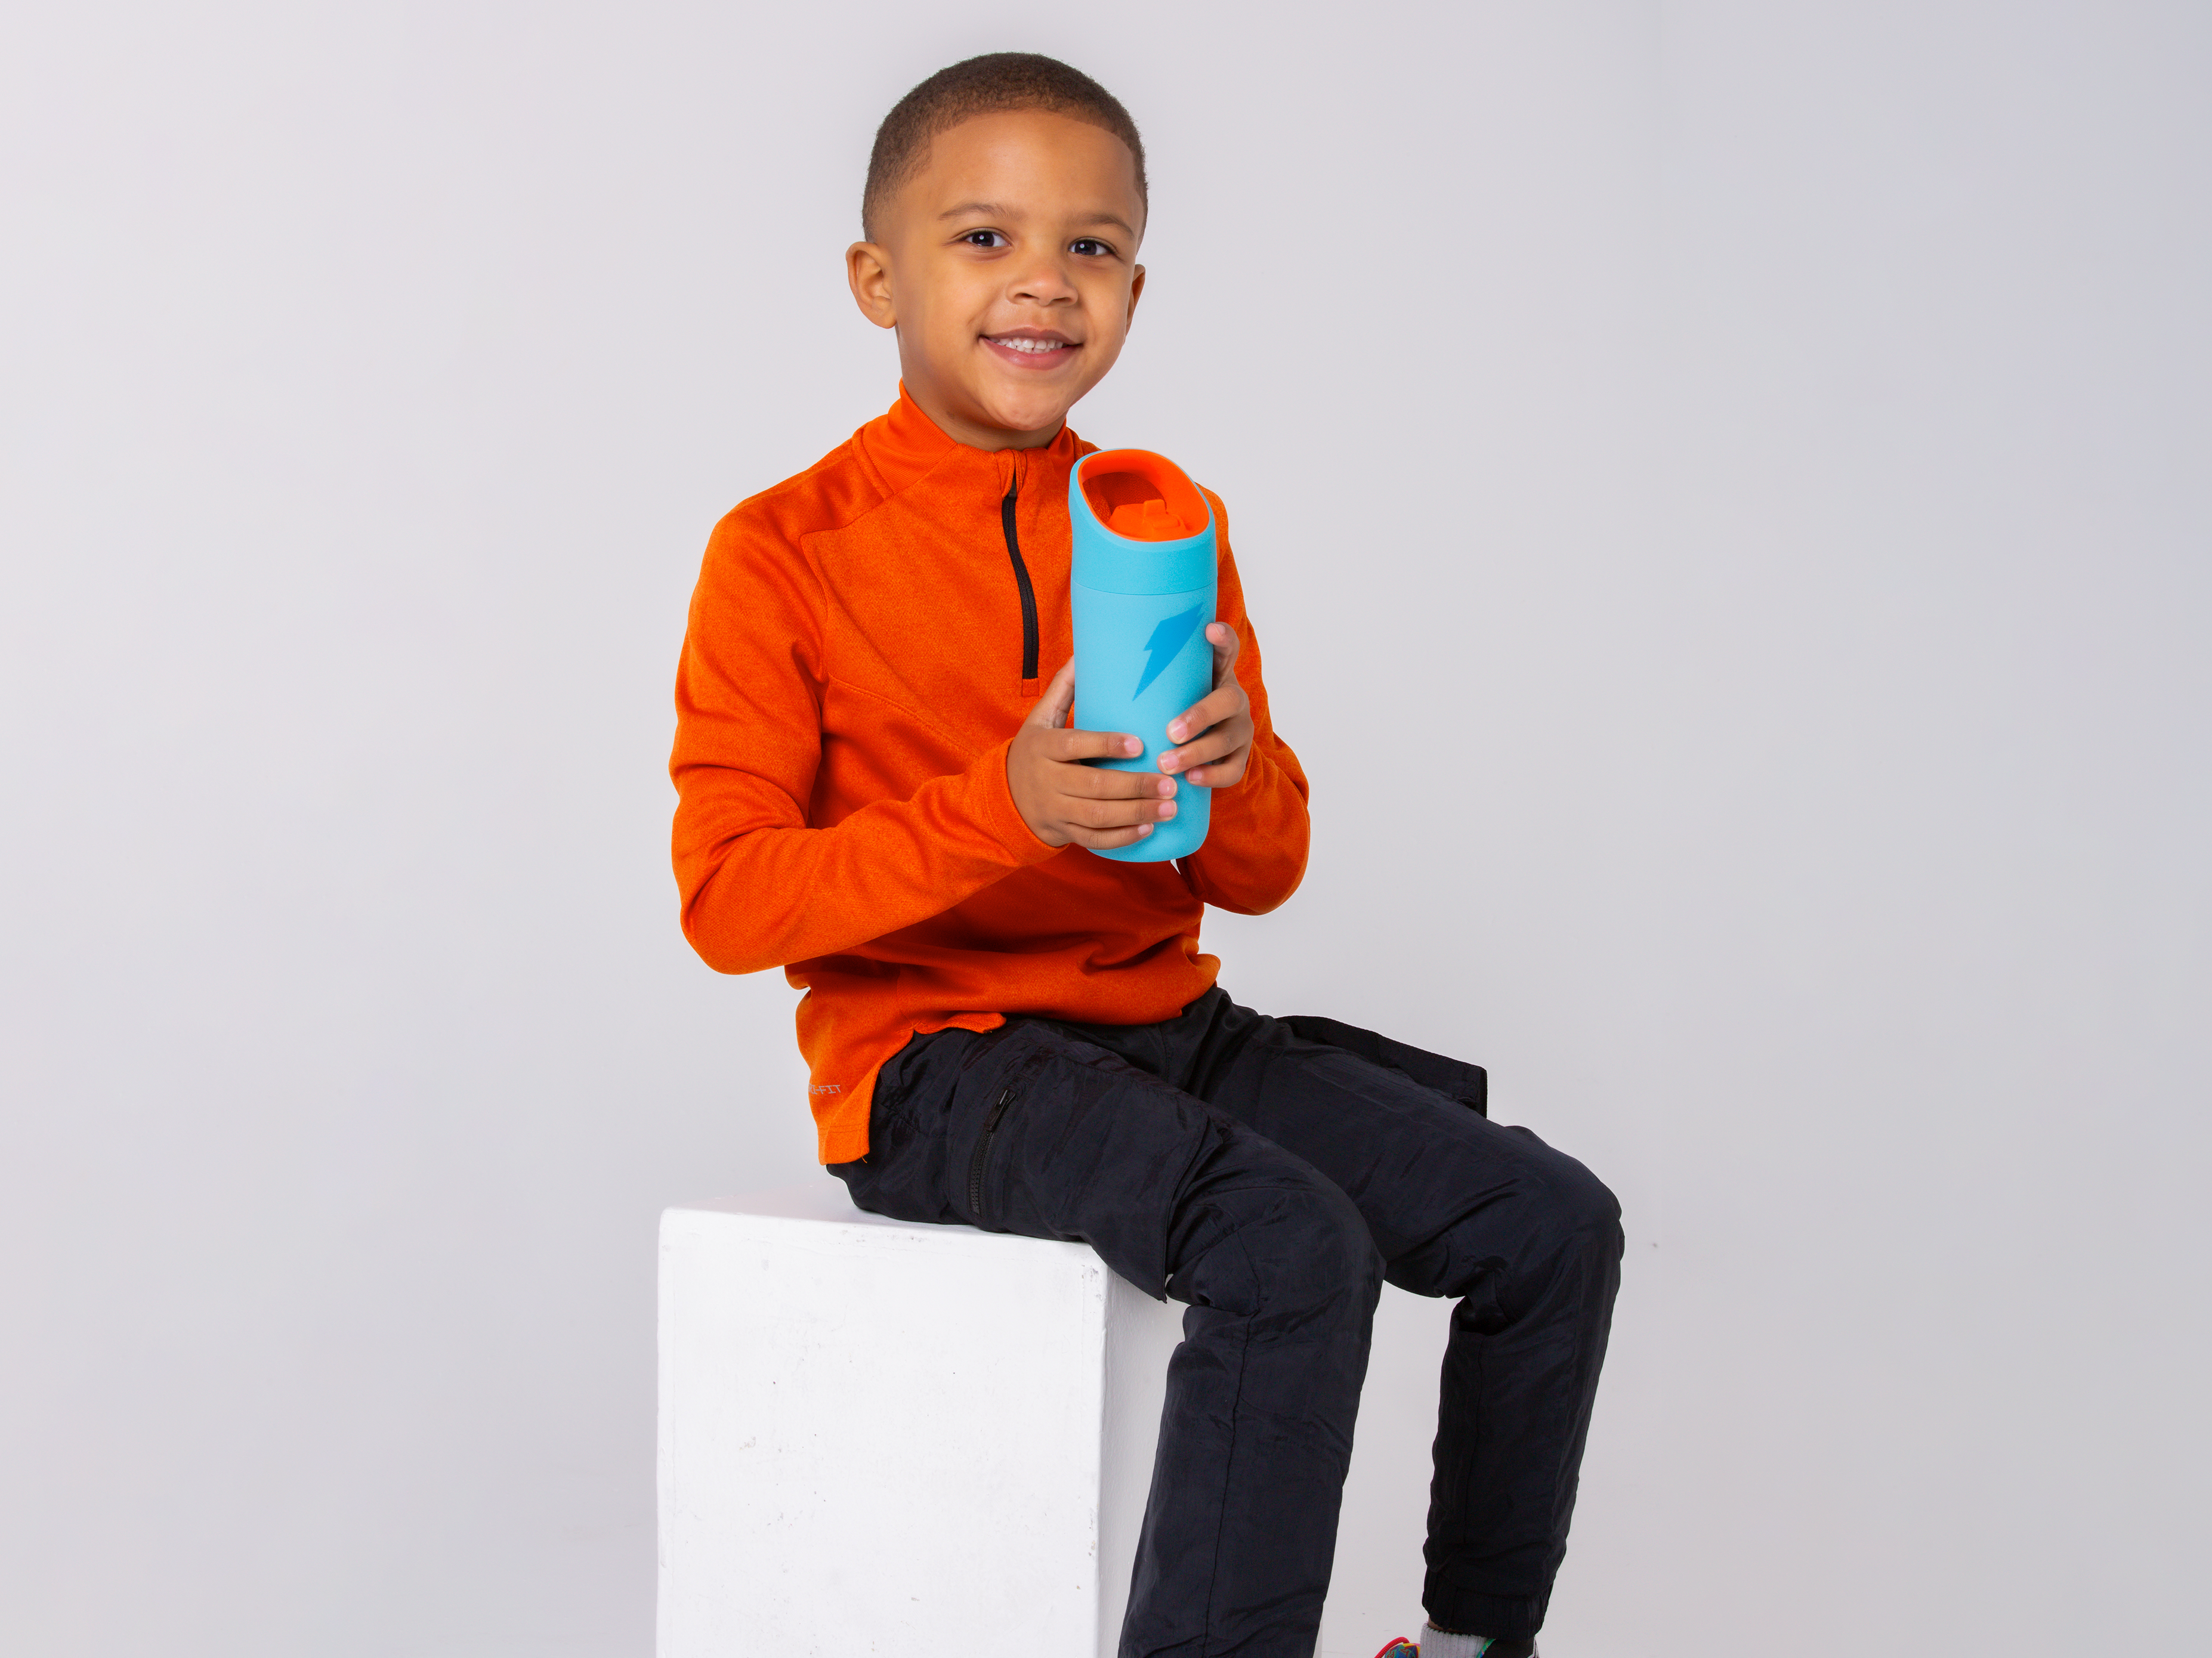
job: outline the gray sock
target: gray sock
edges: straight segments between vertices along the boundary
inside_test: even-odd
[[[1421,1658],[1482,1658],[1483,1651],[1490,1643],[1486,1637],[1439,1631],[1433,1624],[1425,1624],[1418,1638]]]
[[[1482,1658],[1495,1644],[1492,1637],[1450,1632],[1440,1630],[1432,1624],[1425,1624],[1419,1637],[1420,1658]],[[1514,1643],[1516,1650],[1525,1649]]]

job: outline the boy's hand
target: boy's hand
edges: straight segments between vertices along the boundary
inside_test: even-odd
[[[1153,823],[1174,817],[1176,783],[1170,778],[1085,765],[1085,759],[1133,756],[1145,747],[1135,737],[1063,729],[1074,695],[1074,663],[1071,661],[1060,669],[1014,738],[1006,761],[1009,786],[1015,805],[1030,830],[1048,846],[1061,847],[1073,842],[1090,848],[1109,849],[1127,846],[1152,834]]]
[[[1169,740],[1181,745],[1161,755],[1158,766],[1165,773],[1181,773],[1194,784],[1214,788],[1233,787],[1245,774],[1255,732],[1249,698],[1233,673],[1241,643],[1234,629],[1218,622],[1207,625],[1206,636],[1214,647],[1214,690],[1168,725]]]

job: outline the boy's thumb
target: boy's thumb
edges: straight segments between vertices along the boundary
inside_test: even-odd
[[[1064,724],[1073,701],[1075,665],[1071,658],[1055,674],[1039,697],[1029,717],[1029,723],[1053,728]]]

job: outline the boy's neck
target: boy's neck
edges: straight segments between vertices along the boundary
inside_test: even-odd
[[[1065,413],[1048,427],[1030,431],[1020,431],[985,424],[955,413],[927,386],[917,386],[911,378],[902,378],[902,387],[906,396],[947,437],[957,443],[988,452],[1042,447],[1051,443],[1065,427]]]

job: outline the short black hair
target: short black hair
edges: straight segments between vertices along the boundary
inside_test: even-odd
[[[975,116],[1031,109],[1061,114],[1098,127],[1121,139],[1133,154],[1140,203],[1148,203],[1144,149],[1137,127],[1123,106],[1098,82],[1068,64],[1036,52],[998,52],[972,58],[940,70],[915,87],[895,105],[877,131],[867,173],[861,213],[863,236],[873,240],[881,210],[896,190],[926,164],[930,143],[937,135]]]

